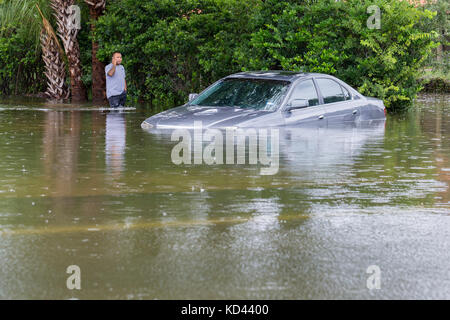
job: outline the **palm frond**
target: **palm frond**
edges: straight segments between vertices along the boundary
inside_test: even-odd
[[[59,49],[62,58],[64,55],[64,51],[60,44],[58,40],[58,38],[53,28],[49,22],[44,16],[38,4],[36,4],[36,6],[42,18],[43,27],[48,35],[53,38],[57,45]]]
[[[48,4],[48,0],[5,0],[0,3],[0,36],[4,36],[11,32],[15,32],[20,33],[22,38],[32,41],[38,48],[40,41],[41,20],[35,9],[35,4],[39,5],[45,16],[49,16],[50,9]]]

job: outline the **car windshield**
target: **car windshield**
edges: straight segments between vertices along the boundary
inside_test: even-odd
[[[278,108],[290,85],[290,81],[285,81],[266,79],[246,79],[228,78],[217,83],[194,99],[189,105],[204,106],[210,106],[219,107],[226,106],[244,108],[250,108],[258,110],[274,111]]]

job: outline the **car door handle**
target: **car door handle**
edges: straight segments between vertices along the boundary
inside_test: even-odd
[[[353,114],[356,114],[357,112],[357,110],[353,110]]]
[[[324,115],[321,115],[317,118],[319,119],[323,119],[324,117]]]

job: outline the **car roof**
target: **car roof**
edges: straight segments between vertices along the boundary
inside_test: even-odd
[[[278,70],[269,70],[267,71],[254,71],[242,72],[230,75],[224,78],[225,79],[229,78],[256,79],[266,79],[279,80],[293,82],[298,79],[310,76],[319,77],[321,78],[324,77],[336,80],[343,85],[348,89],[355,95],[359,97],[364,97],[358,91],[346,83],[339,79],[333,76],[328,74],[318,73],[308,73],[288,71]]]
[[[299,78],[314,75],[320,75],[315,73],[306,73],[289,71],[277,70],[271,70],[267,71],[254,71],[242,72],[230,75],[225,78],[247,78],[264,79],[281,80],[293,82]]]

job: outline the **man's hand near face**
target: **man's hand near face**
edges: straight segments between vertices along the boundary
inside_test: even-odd
[[[112,77],[114,74],[116,70],[117,60],[116,62],[116,57],[113,57],[112,61],[112,65],[113,65],[111,69],[107,74],[108,74],[108,76]]]

